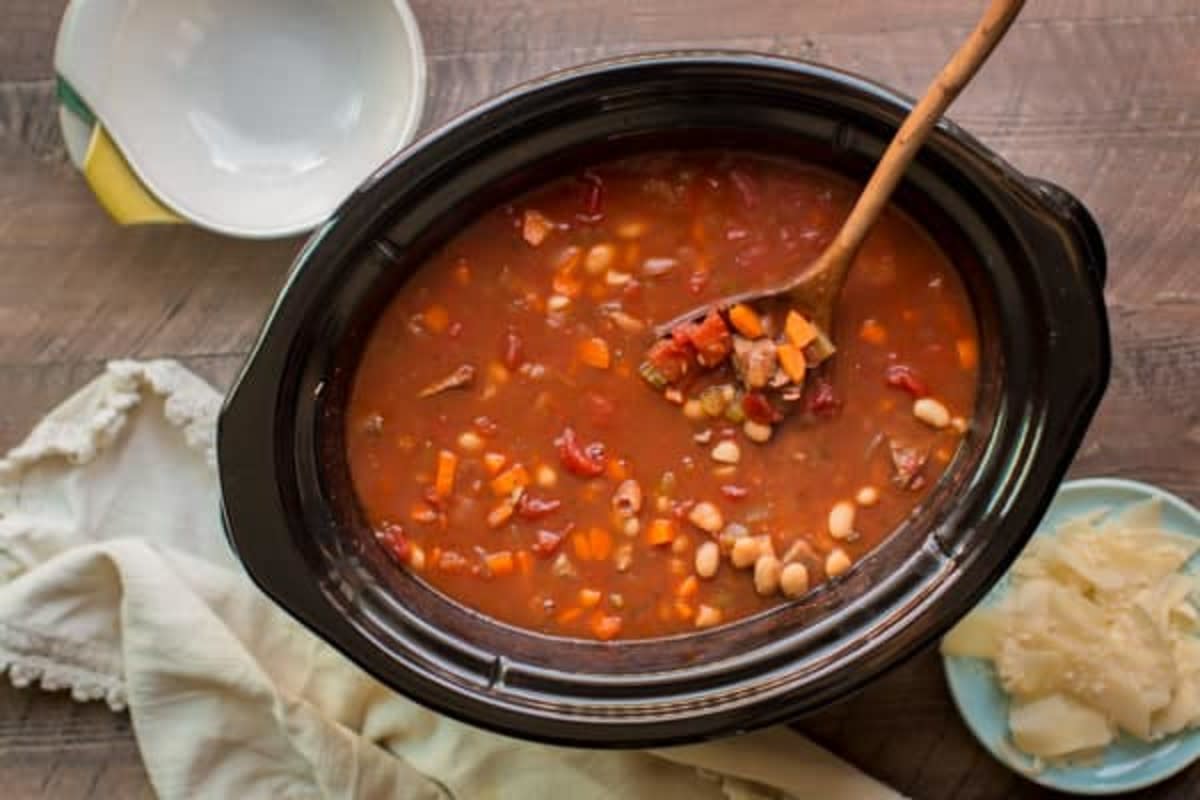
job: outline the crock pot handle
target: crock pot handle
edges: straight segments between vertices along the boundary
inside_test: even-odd
[[[1028,178],[1029,182],[1033,190],[1042,197],[1055,215],[1070,228],[1083,254],[1085,263],[1096,280],[1100,288],[1104,287],[1107,276],[1107,264],[1106,249],[1100,229],[1089,211],[1074,195],[1056,184],[1037,178]]]

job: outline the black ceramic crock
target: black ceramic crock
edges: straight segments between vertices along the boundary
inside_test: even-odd
[[[815,64],[744,53],[685,53],[624,59],[576,69],[523,85],[463,115],[388,162],[354,193],[302,251],[219,420],[219,466],[225,521],[230,540],[253,580],[278,604],[382,682],[433,709],[506,734],[564,744],[631,747],[669,744],[720,736],[790,719],[841,698],[934,640],[975,603],[1015,557],[1037,524],[1078,447],[1108,380],[1110,353],[1102,291],[1106,254],[1097,227],[1082,205],[1059,187],[1024,176],[950,122],[942,123],[912,166],[895,199],[931,232],[955,262],[969,290],[981,326],[981,379],[975,416],[964,445],[928,498],[885,542],[844,577],[802,599],[737,623],[694,634],[642,641],[602,643],[545,636],[507,626],[455,603],[387,561],[363,523],[349,481],[342,440],[343,410],[361,346],[378,313],[429,252],[483,211],[544,180],[609,157],[655,148],[736,146],[799,156],[855,178],[864,179],[911,104],[908,99],[867,80]]]

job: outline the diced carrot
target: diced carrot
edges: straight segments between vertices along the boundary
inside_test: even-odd
[[[496,384],[502,384],[507,383],[511,376],[511,374],[507,367],[498,362],[490,362],[487,368],[487,374],[490,381]]]
[[[613,547],[612,538],[609,532],[603,528],[599,527],[594,527],[589,530],[589,547],[592,558],[596,560],[606,560],[610,557]]]
[[[674,519],[664,518],[657,518],[652,520],[648,527],[646,536],[648,544],[655,546],[663,545],[671,543],[674,539],[678,532],[677,524]]]
[[[587,588],[579,589],[578,596],[579,605],[585,608],[592,608],[599,604],[602,596],[601,592],[595,589]]]
[[[566,625],[578,619],[583,613],[583,609],[578,607],[571,607],[559,612],[556,618],[557,623],[561,625]]]
[[[674,606],[675,613],[681,620],[689,621],[695,616],[695,610],[693,606],[681,599],[675,601]]]
[[[492,475],[497,475],[507,462],[507,458],[504,454],[493,452],[487,452],[483,457],[483,462],[486,470]]]
[[[865,319],[860,327],[859,334],[859,338],[863,341],[875,345],[883,345],[887,340],[887,329],[875,319]]]
[[[730,322],[742,335],[752,339],[756,339],[764,336],[764,330],[761,319],[755,311],[745,304],[736,304],[728,312]]]
[[[608,369],[611,363],[611,357],[608,344],[604,339],[597,337],[591,337],[580,342],[578,349],[578,354],[580,361],[589,366],[599,369]]]
[[[515,562],[513,554],[507,550],[487,554],[484,558],[485,564],[492,575],[498,577],[506,576],[512,574],[515,569]]]
[[[580,560],[592,560],[592,555],[590,541],[588,535],[585,531],[577,531],[572,536],[572,542],[575,554]]]
[[[676,588],[676,595],[681,598],[689,598],[695,595],[699,589],[699,581],[695,575],[690,575],[678,584]]]
[[[437,457],[437,465],[434,486],[434,490],[437,496],[443,498],[449,497],[453,491],[458,458],[454,452],[447,450],[440,450]]]
[[[523,575],[527,576],[532,574],[533,566],[533,556],[529,550],[521,549],[516,552],[515,556],[519,572]]]
[[[815,327],[797,311],[789,311],[785,323],[785,335],[792,344],[798,348],[804,348],[818,337],[818,333]]]
[[[486,517],[487,524],[494,529],[500,527],[510,520],[513,515],[515,510],[511,501],[505,500],[491,510]]]
[[[517,463],[495,477],[490,484],[493,493],[498,496],[507,496],[512,494],[514,490],[528,486],[530,482],[530,476],[523,464]]]
[[[978,364],[978,350],[976,342],[972,339],[964,338],[956,341],[956,348],[960,365],[964,369],[972,369]]]
[[[602,641],[608,641],[618,635],[621,629],[622,621],[621,616],[603,614],[602,612],[597,612],[592,616],[590,626],[592,631],[596,638]]]
[[[446,330],[449,324],[449,315],[447,310],[441,305],[435,304],[430,306],[422,312],[422,321],[425,328],[432,333],[441,333]]]
[[[777,356],[781,366],[791,380],[796,383],[803,382],[806,370],[806,361],[802,350],[794,345],[784,342],[777,347]]]
[[[628,460],[613,458],[608,460],[605,469],[606,475],[614,481],[623,481],[628,477],[629,471]]]

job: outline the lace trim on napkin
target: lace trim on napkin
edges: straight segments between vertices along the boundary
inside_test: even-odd
[[[209,465],[215,467],[215,425],[221,398],[206,383],[173,360],[142,362],[123,360],[109,362],[104,373],[40,422],[26,439],[0,460],[0,476],[14,477],[43,459],[61,457],[76,465],[91,461],[120,434],[128,421],[129,413],[140,404],[147,390],[164,398],[166,419],[183,431],[187,445],[203,453]],[[7,673],[12,684],[20,689],[38,683],[44,690],[69,690],[73,699],[82,702],[104,699],[111,708],[122,711],[126,706],[125,690],[121,678],[73,663],[79,654],[62,653],[62,644],[0,623],[0,674]],[[6,560],[0,543],[0,562]]]
[[[0,460],[0,473],[19,470],[47,457],[60,456],[75,464],[82,464],[91,460],[121,432],[127,421],[129,411],[141,403],[144,388],[164,398],[166,419],[184,432],[186,443],[204,453],[208,463],[215,466],[215,423],[220,405],[220,397],[199,378],[174,361],[162,360],[143,362],[121,360],[109,362],[105,373],[86,389],[68,400],[38,424],[24,441]],[[98,385],[100,392],[87,391]]]
[[[60,643],[0,623],[0,674],[7,672],[11,683],[18,688],[25,688],[37,684],[45,691],[69,690],[72,698],[78,702],[104,700],[113,711],[123,711],[127,706],[125,687],[118,677],[73,664],[66,663],[57,655],[62,648]],[[55,655],[38,655],[39,652],[49,652]]]

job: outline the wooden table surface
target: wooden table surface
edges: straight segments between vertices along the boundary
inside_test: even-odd
[[[996,55],[955,107],[953,117],[1023,171],[1058,182],[1078,195],[1099,219],[1110,249],[1109,305],[1116,354],[1111,386],[1072,474],[1122,476],[1152,481],[1200,503],[1200,60],[1200,3],[1195,0],[1037,0],[1029,5]],[[44,411],[93,376],[108,358],[172,357],[225,388],[247,352],[300,240],[246,243],[183,227],[119,228],[107,219],[66,159],[56,128],[51,53],[63,0],[0,0],[0,437],[0,448],[12,446]],[[418,0],[413,7],[424,31],[430,70],[429,127],[505,86],[559,68],[623,52],[701,47],[753,49],[829,62],[917,94],[966,32],[984,3],[959,0],[558,0]],[[855,697],[801,723],[814,739],[915,798],[1016,798],[1048,795],[994,763],[973,741],[950,705],[937,657],[927,652]],[[126,715],[33,690],[16,691],[0,679],[0,795],[6,798],[118,798],[152,796]],[[1200,796],[1200,766],[1139,796],[1182,799]]]

